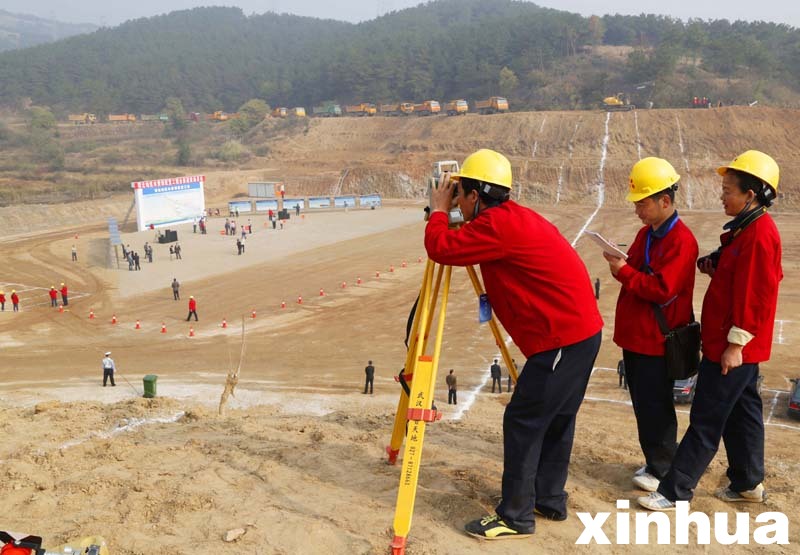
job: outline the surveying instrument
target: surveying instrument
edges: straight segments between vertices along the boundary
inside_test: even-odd
[[[396,464],[398,456],[405,440],[393,527],[394,537],[390,545],[393,555],[405,555],[406,543],[411,524],[421,463],[423,442],[427,424],[440,420],[443,414],[435,408],[433,401],[453,266],[441,265],[428,258],[419,295],[413,311],[413,321],[410,327],[407,354],[404,368],[395,379],[401,386],[401,393],[396,412],[391,442],[386,448],[389,464]],[[502,336],[496,318],[492,313],[489,323],[492,333],[513,381],[517,381],[517,372]],[[452,161],[441,161],[434,164],[434,171],[428,185],[429,199],[433,188],[438,187],[439,180],[445,172],[459,172],[458,162]],[[480,298],[485,292],[473,266],[465,266],[476,294]],[[451,228],[457,228],[464,220],[459,210],[455,209],[447,215]],[[435,333],[431,339],[431,330],[438,309]],[[432,354],[427,354],[431,343],[433,347]],[[426,222],[430,212],[426,211]]]

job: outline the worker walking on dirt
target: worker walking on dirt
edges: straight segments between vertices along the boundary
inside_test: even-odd
[[[77,262],[78,258],[77,257],[77,249],[75,245],[73,244],[71,248],[71,259],[73,262]]]
[[[14,289],[11,292],[11,297],[13,312],[19,312],[19,297]]]
[[[68,304],[68,289],[66,285],[62,281],[60,290],[62,301],[63,306],[67,306]]]
[[[448,404],[457,404],[457,378],[454,374],[454,370],[450,369],[449,373],[446,377],[446,382],[448,389]]]
[[[490,367],[490,373],[492,380],[492,393],[496,392],[495,391],[495,384],[497,387],[498,393],[502,393],[502,384],[501,379],[502,377],[501,368],[498,363],[498,359],[494,359],[494,363]]]
[[[600,345],[602,322],[593,294],[590,275],[575,250],[553,225],[537,213],[510,200],[513,173],[508,158],[494,151],[481,149],[468,157],[457,175],[443,174],[437,188],[432,191],[431,213],[425,232],[425,244],[428,256],[437,263],[451,265],[480,265],[487,296],[498,318],[527,359],[504,415],[504,465],[501,500],[495,514],[469,522],[465,527],[466,533],[485,539],[518,538],[534,534],[536,513],[554,521],[567,519],[567,494],[564,489],[574,436],[575,422]],[[467,223],[457,229],[450,229],[448,215],[452,205],[457,205]]]
[[[365,395],[369,390],[369,394],[373,394],[373,389],[375,369],[373,365],[372,360],[368,360],[368,364],[365,368],[365,378],[366,376],[364,392]]]
[[[191,316],[194,315],[195,319],[195,321],[198,321],[198,318],[196,310],[197,303],[193,296],[190,296],[189,303],[188,302],[189,308],[189,312],[187,317],[187,321],[190,321]]]
[[[692,302],[698,246],[693,234],[680,218],[675,207],[675,196],[680,178],[669,161],[649,156],[636,163],[630,173],[627,200],[633,203],[636,215],[643,223],[628,251],[628,260],[603,253],[613,277],[622,284],[616,307],[614,341],[622,350],[625,371],[637,425],[639,442],[646,463],[632,476],[633,483],[642,490],[653,492],[669,468],[677,446],[677,421],[673,398],[673,380],[670,376],[665,355],[665,339],[658,314],[662,314],[667,328],[671,330],[694,321]]]
[[[4,291],[0,290],[0,311],[4,311],[5,309],[5,305],[6,299]]]
[[[108,379],[111,383],[111,386],[115,386],[114,374],[115,370],[115,365],[114,360],[110,358],[111,352],[106,352],[104,358],[102,359],[103,377],[103,387],[106,387]]]
[[[58,292],[53,285],[48,293],[49,293],[50,302],[50,306],[53,307],[57,308],[58,306],[58,302],[57,300],[58,296]]]
[[[674,510],[677,500],[691,501],[697,484],[718,450],[720,439],[724,440],[728,461],[727,477],[731,483],[716,494],[724,501],[761,503],[767,498],[764,486],[764,428],[761,397],[758,392],[759,363],[770,359],[779,287],[783,275],[781,263],[782,250],[779,232],[767,210],[776,197],[779,180],[779,167],[771,156],[750,149],[716,171],[723,177],[721,199],[726,216],[734,218],[725,225],[720,247],[713,253],[698,260],[698,269],[712,277],[703,301],[701,329],[703,358],[700,363],[695,396],[691,409],[690,425],[679,445],[671,466],[655,492],[637,500],[646,509],[663,511]]]
[[[175,301],[180,300],[179,290],[180,286],[179,281],[175,278],[173,278],[173,280],[171,284],[171,286],[173,293],[173,297]]]

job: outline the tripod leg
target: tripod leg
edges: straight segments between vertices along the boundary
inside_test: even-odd
[[[501,352],[505,364],[515,385],[518,379],[517,371],[501,333],[495,316],[493,313],[489,324],[497,345]],[[467,266],[466,269],[472,283],[477,296],[479,297],[485,292],[473,266]],[[502,393],[502,385],[501,390]]]
[[[420,291],[420,295],[412,326],[411,341],[408,348],[405,369],[404,378],[409,382],[413,381],[416,364],[425,348],[431,320],[428,315],[436,305],[436,297],[432,295],[432,280],[436,263],[429,259],[426,266]],[[405,388],[402,388],[395,416],[394,425],[390,443],[386,448],[388,459],[388,464],[395,464],[406,433],[407,423],[408,395]],[[441,278],[441,269],[438,277]],[[436,288],[438,293],[438,281]]]
[[[435,339],[433,356],[419,356],[411,389],[407,418],[409,425],[405,446],[393,527],[395,535],[391,545],[393,555],[404,555],[407,537],[410,530],[415,500],[425,432],[427,423],[441,419],[441,414],[432,409],[435,384],[442,339],[452,267],[447,267]]]

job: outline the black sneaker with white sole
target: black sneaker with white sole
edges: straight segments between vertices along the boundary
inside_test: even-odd
[[[486,539],[490,540],[524,538],[532,536],[534,532],[534,528],[523,530],[516,529],[507,524],[499,515],[493,514],[470,522],[465,525],[465,531],[470,535],[482,539]]]

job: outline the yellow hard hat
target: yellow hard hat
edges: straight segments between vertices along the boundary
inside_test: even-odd
[[[66,284],[62,282],[60,285],[63,286]]]
[[[51,289],[55,289],[55,287],[53,286],[51,286]]]
[[[488,149],[480,149],[467,157],[461,167],[460,172],[452,175],[453,178],[469,178],[477,180],[506,188],[511,190],[512,184],[512,174],[510,161],[503,155],[495,151]]]
[[[751,175],[759,179],[771,187],[775,193],[778,187],[780,175],[779,167],[773,158],[762,152],[754,150],[749,150],[737,156],[729,165],[718,167],[717,174],[724,176],[728,169],[738,170]]]
[[[12,289],[11,293],[12,291],[12,295],[14,293],[16,293],[16,291]]]
[[[680,180],[680,176],[669,162],[663,159],[654,157],[648,157],[639,161],[633,166],[629,178],[629,192],[625,200],[632,202],[636,202],[669,188]]]

